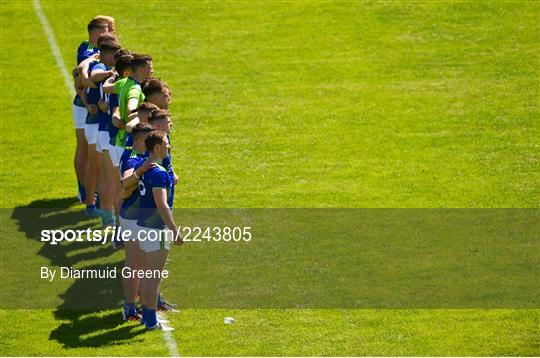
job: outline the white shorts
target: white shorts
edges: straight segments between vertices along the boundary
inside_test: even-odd
[[[112,163],[114,167],[119,167],[120,163],[121,157],[125,149],[125,148],[112,145],[110,145],[108,152],[110,156]]]
[[[162,249],[169,250],[174,237],[173,231],[166,229],[155,229],[138,226],[137,236],[141,250],[147,253],[162,250]]]
[[[133,241],[137,239],[137,233],[139,229],[139,227],[137,224],[137,220],[131,220],[125,219],[121,216],[119,217],[120,221],[120,226],[122,230],[122,231],[129,230],[133,233],[130,237]]]
[[[103,153],[104,150],[109,150],[110,146],[110,140],[109,133],[105,131],[98,131],[97,150],[98,152]]]
[[[87,115],[87,111],[86,107],[81,107],[74,104],[72,106],[72,112],[74,124],[76,129],[84,129],[85,127],[85,123]]]
[[[99,124],[95,123],[97,124],[85,124],[84,131],[85,129],[85,136],[88,144],[90,145],[97,144],[98,136],[98,130]]]

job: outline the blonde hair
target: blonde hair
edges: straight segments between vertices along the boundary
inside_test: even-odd
[[[116,32],[115,27],[115,21],[114,17],[102,15],[99,15],[95,17],[94,20],[99,20],[103,21],[107,23],[108,31],[109,32],[114,33]]]

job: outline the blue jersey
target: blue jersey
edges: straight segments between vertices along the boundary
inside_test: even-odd
[[[126,148],[131,148],[133,145],[133,138],[131,134],[129,133],[128,132],[127,137],[125,145]]]
[[[87,100],[89,104],[93,104],[97,106],[99,101],[102,97],[102,90],[98,83],[98,88],[87,88]],[[86,124],[97,124],[105,118],[107,117],[107,113],[103,112],[98,108],[98,112],[92,116],[89,112],[87,115]],[[89,76],[94,70],[100,70],[107,71],[110,69],[102,63],[98,61],[93,61],[89,66],[88,72]]]
[[[109,108],[107,112],[101,112],[101,110],[100,109],[98,113],[99,123],[98,130],[100,131],[107,132],[109,135],[110,129],[112,125],[112,117],[110,107]],[[103,91],[103,87],[104,81],[99,84],[100,95],[103,100],[108,104],[109,104],[109,98],[112,95]]]
[[[153,195],[153,189],[160,188],[166,190],[167,196],[167,203],[170,209],[172,208],[173,202],[173,198],[171,194],[172,182],[165,168],[158,164],[157,166],[150,169],[145,173],[143,175],[139,181],[140,207],[137,224],[140,226],[147,228],[164,229],[165,225],[160,216],[157,210]]]
[[[168,173],[171,180],[172,185],[170,194],[173,199],[174,195],[174,173],[171,159],[170,150],[168,151],[168,155],[167,157],[162,159],[161,163],[160,163],[162,167],[164,167],[167,172]],[[129,134],[128,134],[126,142],[126,151],[128,151],[132,149],[133,143],[133,137]],[[167,133],[167,137],[170,142],[169,136]]]
[[[86,40],[81,43],[77,51],[77,64],[78,66],[81,62],[97,53],[99,53],[99,49],[98,48],[93,46],[88,40]],[[79,95],[76,95],[73,101],[73,104],[78,105],[76,106],[84,107],[84,105]]]
[[[120,216],[125,219],[130,220],[137,220],[140,206],[140,197],[138,189],[133,191],[130,197],[124,200],[121,207],[120,212]],[[148,155],[139,153],[135,150],[126,150],[122,155],[121,159],[120,164],[121,175],[123,176],[124,172],[130,169],[134,169],[135,170],[141,166]]]
[[[111,123],[109,127],[109,132],[110,142],[108,142],[112,145],[115,145],[116,139],[116,135],[118,132],[118,128],[113,125],[112,122],[112,115],[115,107],[118,107],[118,96],[115,94],[109,94],[108,99],[109,111],[109,115],[111,119]]]
[[[162,165],[167,171],[171,180],[172,185],[171,192],[171,196],[174,197],[174,191],[175,187],[174,180],[174,171],[172,163],[171,154],[170,150],[169,148],[168,155],[168,156],[162,160]],[[167,134],[167,137],[170,145],[170,136],[171,135]]]
[[[80,45],[77,51],[77,65],[78,65],[86,59],[92,56],[97,53],[99,53],[99,49],[98,48],[93,46],[88,40],[84,40]]]
[[[171,182],[171,192],[170,190],[171,201],[174,197],[174,192],[175,188],[174,179],[174,173],[171,158],[170,151],[169,149],[168,155],[167,157],[163,159],[161,164],[164,167],[168,174]]]

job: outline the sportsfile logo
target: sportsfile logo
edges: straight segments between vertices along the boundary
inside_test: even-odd
[[[160,229],[142,228],[136,231],[119,227],[107,227],[103,230],[99,229],[86,229],[50,230],[46,229],[41,231],[40,242],[47,242],[51,245],[57,245],[62,242],[92,242],[99,243],[103,245],[109,242],[124,242],[131,241],[135,239],[141,241],[166,241],[173,242],[177,241],[190,242],[248,242],[252,240],[251,227],[231,227],[227,226],[223,227],[216,226],[212,227],[186,227],[179,227],[176,232],[169,229]]]
[[[105,244],[109,241],[128,241],[134,233],[130,230],[124,230],[119,227],[108,227],[103,230],[94,230],[90,228],[86,229],[81,229],[75,230],[71,229],[65,230],[42,230],[40,240],[42,242],[48,242],[52,245],[56,245],[64,241],[67,242],[92,242]]]

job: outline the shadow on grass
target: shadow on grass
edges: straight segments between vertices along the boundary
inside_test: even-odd
[[[50,333],[49,339],[57,341],[67,348],[88,347],[102,347],[108,345],[126,344],[145,330],[136,325],[123,323],[119,308],[122,298],[122,287],[120,279],[76,279],[70,287],[59,296],[64,302],[53,312],[56,318],[64,322]],[[77,203],[73,198],[60,198],[62,199],[38,200],[27,205],[14,208],[11,218],[18,224],[18,230],[31,240],[39,241],[42,229],[98,229],[99,220],[86,218],[83,211],[73,206]],[[115,251],[109,244],[103,245],[85,242],[63,242],[57,245],[44,243],[38,253],[49,260],[51,266],[64,267],[71,267],[75,266],[79,269],[92,269],[103,270],[116,268],[118,272],[123,265],[123,255],[112,256]]]

